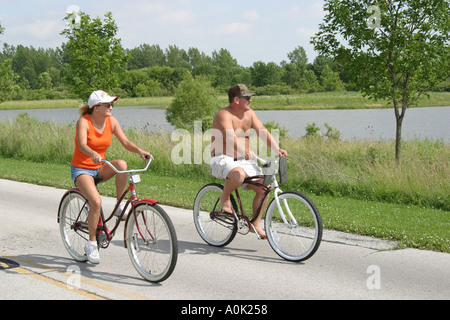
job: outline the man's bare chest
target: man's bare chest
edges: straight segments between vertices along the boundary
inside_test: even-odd
[[[242,131],[245,132],[251,129],[252,125],[251,124],[251,117],[249,116],[245,116],[241,118],[235,117],[232,118],[232,122],[234,130]]]

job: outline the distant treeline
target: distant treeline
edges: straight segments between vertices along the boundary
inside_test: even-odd
[[[113,93],[125,97],[170,96],[174,94],[180,82],[186,78],[202,76],[209,80],[212,86],[224,94],[231,84],[245,83],[259,95],[270,95],[352,90],[352,84],[343,68],[331,59],[323,56],[316,57],[312,63],[308,62],[304,48],[299,46],[287,54],[287,60],[280,63],[256,61],[249,67],[242,67],[226,48],[212,52],[211,57],[195,48],[185,50],[173,45],[163,50],[159,45],[142,44],[137,48],[125,50],[129,58],[126,69],[118,87],[113,89]],[[17,100],[61,99],[73,97],[65,84],[62,74],[68,59],[64,43],[60,48],[50,49],[27,47],[22,45],[12,46],[5,43],[0,54],[0,62],[10,59],[12,71],[19,76],[10,99]],[[441,84],[436,91],[450,91],[450,80]]]

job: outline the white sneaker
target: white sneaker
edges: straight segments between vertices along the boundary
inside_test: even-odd
[[[88,241],[85,247],[85,251],[88,261],[94,264],[98,264],[100,263],[100,259],[98,250],[97,245],[95,242]]]
[[[124,207],[124,203],[122,201],[119,205],[119,206],[116,210],[114,214],[115,217],[119,218],[122,211],[123,211]],[[121,221],[125,221],[127,217],[127,216],[126,212],[122,217]]]

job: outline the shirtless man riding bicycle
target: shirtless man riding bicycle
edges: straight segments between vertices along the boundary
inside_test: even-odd
[[[233,85],[229,90],[228,95],[230,105],[217,112],[213,121],[213,130],[211,150],[212,151],[210,172],[216,177],[220,179],[225,179],[223,192],[220,198],[222,209],[225,212],[233,213],[230,197],[231,193],[241,185],[245,190],[247,188],[257,192],[253,201],[253,212],[254,216],[265,191],[253,185],[243,185],[244,179],[249,176],[263,175],[262,171],[255,161],[255,155],[250,149],[249,137],[251,133],[251,129],[255,130],[256,135],[280,156],[284,155],[287,156],[286,150],[281,149],[273,137],[264,126],[253,110],[250,108],[251,98],[255,94],[249,92],[248,88],[243,84]],[[261,238],[265,238],[266,235],[260,224],[262,213],[254,219],[253,225]],[[260,212],[264,212],[268,199],[266,198]]]

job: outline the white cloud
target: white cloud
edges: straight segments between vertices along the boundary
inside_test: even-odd
[[[183,23],[183,24],[187,23],[191,23],[196,21],[195,14],[191,11],[193,10],[181,10],[177,11],[169,11],[163,14],[161,17],[160,21],[166,23],[172,23],[176,24]]]
[[[321,3],[314,3],[310,8],[311,18],[313,18],[315,20],[321,20],[325,17],[325,13],[323,3],[319,2]]]
[[[315,35],[318,30],[314,29],[303,28],[300,28],[296,29],[296,34],[297,34],[302,38],[309,38]]]
[[[313,3],[308,6],[294,6],[285,11],[280,12],[279,18],[283,19],[292,20],[297,20],[302,22],[306,21],[311,20],[315,21],[320,20],[325,16],[322,3]]]
[[[102,18],[107,11],[111,11],[119,29],[118,36],[126,48],[133,48],[143,43],[158,44],[164,49],[171,43],[183,48],[195,47],[208,53],[223,48],[228,49],[241,65],[250,65],[256,60],[278,62],[286,58],[286,54],[297,46],[302,44],[310,55],[309,37],[315,34],[323,17],[323,0],[283,1],[279,2],[267,1],[243,1],[231,0],[227,2],[199,0],[129,0],[124,7],[124,1],[112,0],[60,0],[32,0],[6,1],[0,0],[2,3],[0,11],[0,22],[6,32],[0,36],[0,43],[39,47],[55,47],[66,41],[66,37],[59,35],[66,25],[63,19],[69,6],[74,4],[93,18],[98,17]],[[242,42],[229,40],[235,35],[247,37],[247,45],[243,47]]]
[[[244,21],[248,21],[255,22],[259,17],[259,13],[255,10],[248,10],[243,13],[242,17]]]
[[[251,24],[247,23],[243,23],[235,22],[236,23],[232,23],[223,25],[213,33],[217,34],[215,35],[231,35],[247,33],[249,32],[251,28]]]
[[[39,41],[51,41],[55,38],[55,34],[58,35],[63,30],[64,26],[64,22],[52,19],[53,20],[41,20],[37,20],[28,22],[21,24],[15,25],[7,29],[8,35],[12,38],[16,37],[28,39],[28,44],[24,41],[23,45],[27,46],[26,45],[35,43],[39,43]]]

